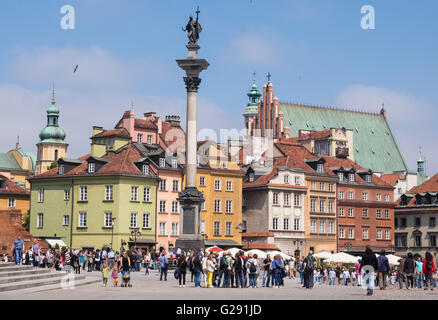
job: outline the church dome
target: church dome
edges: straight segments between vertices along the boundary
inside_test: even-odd
[[[39,137],[41,141],[50,140],[64,140],[66,136],[65,132],[62,128],[53,126],[48,126],[41,130],[40,134],[39,132]]]

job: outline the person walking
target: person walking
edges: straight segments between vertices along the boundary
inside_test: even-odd
[[[304,258],[303,258],[299,260],[297,268],[300,276],[300,284],[304,286],[304,262],[303,264]]]
[[[184,254],[181,254],[178,259],[177,265],[176,267],[179,271],[178,279],[179,281],[179,286],[181,287],[185,287],[186,277],[187,261],[187,260]]]
[[[313,252],[309,250],[309,255],[305,258],[304,263],[304,278],[305,288],[309,289],[313,288],[314,284],[314,269],[315,259],[313,256]]]
[[[241,256],[241,252],[237,252],[236,254],[235,273],[235,279],[236,287],[239,288],[244,288],[244,263],[243,257]]]
[[[404,265],[406,260],[406,256],[404,256],[397,262],[399,262],[399,266],[397,268],[397,279],[401,290],[403,288],[403,284],[404,282],[407,286],[407,281],[406,276],[404,272]]]
[[[207,272],[207,277],[206,286],[207,288],[211,288],[212,287],[212,283],[213,273],[215,270],[215,265],[213,261],[213,255],[211,254],[209,254],[207,258],[206,264]]]
[[[125,274],[129,274],[132,267],[132,262],[126,251],[125,252],[124,250],[123,255],[120,259],[119,267],[120,266],[122,270],[122,279],[125,279]]]
[[[335,281],[336,273],[332,268],[329,268],[329,285],[334,285]]]
[[[109,270],[112,270],[115,263],[115,254],[113,249],[110,249],[107,255],[108,263]]]
[[[225,287],[226,280],[229,266],[228,253],[224,253],[219,262],[219,273],[217,277],[217,288],[220,288],[222,278],[224,278],[223,283],[223,287]]]
[[[422,267],[422,273],[424,274],[425,278],[425,289],[426,291],[429,287],[430,284],[430,289],[432,292],[435,286],[434,276],[437,270],[436,271],[436,266],[432,255],[430,252],[426,252]]]
[[[195,288],[197,287],[201,287],[201,279],[202,265],[199,253],[196,253],[193,258],[192,261],[193,268],[194,274],[194,280]]]
[[[369,245],[367,245],[366,248],[365,253],[362,258],[360,269],[360,272],[364,271],[364,277],[363,281],[364,281],[367,287],[367,296],[369,296],[373,294],[374,285],[375,277],[375,273],[378,268],[378,262],[376,256],[373,251]]]
[[[168,264],[168,256],[166,251],[164,250],[163,250],[159,257],[160,259],[160,280],[161,282],[164,274],[164,280],[167,281],[167,275],[169,262]]]
[[[153,270],[157,270],[157,258],[158,258],[156,250],[153,250],[151,253],[152,268]]]
[[[281,284],[281,274],[283,269],[284,271],[284,265],[280,255],[277,254],[274,258],[274,260],[271,265],[274,273],[275,286],[277,286],[277,288],[280,288]]]
[[[403,270],[406,276],[406,287],[407,289],[412,288],[414,287],[413,274],[414,276],[415,268],[415,262],[414,262],[412,253],[409,252],[406,259],[404,263]]]
[[[262,265],[264,273],[263,272],[262,287],[269,287],[270,281],[270,273],[271,269],[270,269],[272,261],[271,258],[271,256],[269,254],[265,257],[267,258],[263,260],[263,265]]]
[[[145,275],[149,275],[150,274],[149,269],[150,264],[151,260],[151,255],[149,251],[147,250],[144,256],[144,263],[145,271]]]
[[[378,267],[377,269],[378,273],[379,285],[380,290],[385,290],[387,286],[388,275],[390,271],[390,268],[388,259],[386,256],[385,250],[381,250],[381,252],[378,258],[377,259],[378,263]]]
[[[423,286],[424,275],[423,272],[423,264],[422,260],[420,256],[418,256],[415,262],[416,268],[416,273],[415,282],[416,288],[422,288]]]
[[[19,234],[17,238],[13,243],[13,246],[11,250],[13,252],[14,256],[15,263],[16,265],[21,264],[23,254],[24,242],[21,238],[21,237]]]

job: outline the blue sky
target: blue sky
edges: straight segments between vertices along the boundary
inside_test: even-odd
[[[130,108],[132,100],[137,117],[148,111],[157,111],[159,115],[176,114],[185,115],[185,92],[182,71],[176,66],[175,59],[185,57],[187,39],[181,29],[199,4],[201,10],[200,19],[203,29],[200,40],[201,49],[199,54],[210,62],[210,68],[201,75],[203,80],[200,90],[200,128],[241,128],[243,124],[242,114],[247,102],[246,94],[251,83],[253,70],[257,72],[257,82],[260,87],[265,83],[267,71],[271,72],[276,95],[281,100],[378,112],[384,101],[389,121],[409,168],[414,170],[420,144],[427,161],[426,168],[429,176],[438,171],[437,131],[435,123],[438,115],[438,80],[437,1],[425,0],[418,4],[408,1],[336,0],[274,0],[164,0],[160,1],[140,0],[25,0],[19,1],[4,0],[0,4],[0,114],[7,129],[0,139],[0,150],[6,151],[13,147],[18,133],[24,149],[36,152],[37,134],[45,126],[45,111],[49,104],[52,81],[55,81],[57,103],[61,111],[60,125],[66,130],[70,156],[75,157],[88,152],[92,125],[113,127],[124,111]],[[375,7],[376,30],[362,30],[360,26],[362,15],[360,11],[365,4]],[[61,7],[68,4],[75,8],[75,30],[64,30],[60,27]],[[79,63],[78,72],[74,75],[71,68]]]

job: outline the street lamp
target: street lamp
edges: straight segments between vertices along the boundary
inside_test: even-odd
[[[113,242],[114,226],[115,225],[114,221],[117,219],[114,217],[112,217],[111,220],[112,233],[111,242],[111,248],[112,250]]]
[[[139,230],[138,226],[137,228],[133,228],[135,229],[131,232],[131,236],[135,237],[134,238],[135,243],[134,245],[135,250],[136,248],[136,242],[137,236],[140,237],[141,235],[141,233],[137,230]]]
[[[208,235],[204,233],[201,233],[201,236],[202,240],[208,240]]]

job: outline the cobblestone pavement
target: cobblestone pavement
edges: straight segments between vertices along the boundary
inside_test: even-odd
[[[285,286],[281,288],[246,288],[242,289],[230,288],[194,288],[194,284],[190,280],[190,276],[188,272],[186,287],[181,289],[173,276],[173,272],[169,272],[167,281],[160,281],[157,273],[153,271],[150,275],[146,276],[142,272],[132,273],[132,288],[113,287],[112,280],[108,279],[107,288],[100,283],[82,286],[74,289],[62,289],[30,293],[4,292],[0,293],[0,300],[30,300],[34,299],[51,300],[78,300],[95,299],[99,300],[122,299],[167,300],[314,300],[415,300],[438,300],[438,289],[433,291],[421,289],[408,290],[390,287],[383,291],[377,289],[371,297],[366,297],[366,290],[360,287],[336,285],[332,286],[316,284],[314,288],[310,290],[301,288],[299,281],[285,278]],[[100,273],[94,272],[86,276],[100,277]]]

